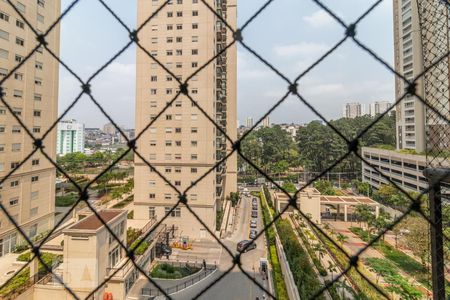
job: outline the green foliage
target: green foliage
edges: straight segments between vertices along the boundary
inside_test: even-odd
[[[219,210],[219,207],[216,211],[216,231],[219,231],[221,228],[222,223],[224,215],[224,210],[220,208]]]
[[[28,280],[29,282],[30,274],[30,268],[28,267],[21,271],[16,275],[13,278],[7,285],[3,286],[0,290],[0,295],[3,296],[7,295],[15,291],[19,291],[26,287]]]
[[[134,243],[139,237],[142,233],[143,232],[139,229],[137,229],[130,227],[127,230],[127,240],[126,238],[127,244],[126,242],[127,246],[128,247]]]
[[[384,259],[376,258],[369,258],[365,260],[365,262],[373,272],[377,274],[377,278],[378,277],[382,276],[389,285],[387,289],[401,296],[401,299],[408,299],[412,300],[419,299],[423,296],[421,292],[413,286],[399,274],[396,267],[389,261]]]
[[[129,196],[125,199],[123,201],[119,202],[112,206],[112,208],[116,209],[120,209],[126,206],[133,201],[134,197],[134,195],[131,195]]]
[[[353,180],[352,182],[358,194],[368,196],[372,195],[372,188],[369,183],[360,181],[358,180]]]
[[[137,255],[143,255],[146,250],[147,250],[150,245],[147,241],[144,241],[137,246],[141,239],[138,239],[132,243],[130,248],[134,250],[134,254]]]
[[[331,127],[323,124],[319,121],[313,121],[306,126],[300,129],[297,135],[300,149],[300,161],[305,168],[311,171],[319,172],[324,170],[331,165],[340,157],[348,151],[348,147],[344,139],[335,133]],[[382,144],[395,145],[395,117],[391,116],[385,116],[365,133],[360,140],[360,146],[372,146]],[[341,133],[350,140],[356,137],[362,130],[366,128],[373,122],[374,118],[367,115],[353,119],[343,118],[329,122]],[[335,172],[356,172],[361,170],[361,164],[359,159],[355,156],[350,156],[343,162],[338,165],[334,169]]]
[[[150,275],[152,278],[173,279],[179,279],[193,274],[196,273],[202,269],[197,267],[187,265],[182,267],[176,267],[166,263],[159,263],[151,270]]]
[[[316,268],[321,276],[326,276],[327,272],[324,267],[320,260],[320,257],[324,254],[326,250],[323,248],[322,244],[317,244],[313,246],[311,246],[310,242],[312,239],[305,235],[305,230],[298,227],[297,226],[296,230],[304,245]],[[318,252],[319,257],[317,257],[316,252]]]
[[[285,300],[289,299],[287,293],[286,287],[281,269],[278,258],[277,249],[275,243],[275,233],[272,225],[265,230],[265,234],[267,242],[269,253],[268,258],[270,263],[272,267],[272,275],[274,283],[275,289],[275,294],[277,297],[277,299],[281,299]],[[264,193],[260,193],[260,202],[262,210],[263,217],[263,221],[265,226],[270,223],[271,219],[267,205],[266,197],[264,195],[265,192],[268,191],[266,186],[263,186],[264,190]]]
[[[356,287],[357,293],[354,298],[357,299],[384,299],[375,288],[370,285],[360,274],[353,269],[350,269],[347,273],[348,277],[352,283],[352,285]],[[337,263],[340,269],[346,269],[348,266],[348,260],[347,256],[343,254],[341,250],[339,249],[331,242],[319,231],[313,228],[319,238],[325,246],[329,251],[329,252]],[[364,275],[365,271],[363,266],[359,265],[358,268]],[[382,290],[384,288],[378,287]]]
[[[27,262],[31,260],[31,256],[32,256],[31,252],[26,252],[21,254],[17,257],[17,261]]]
[[[58,207],[69,207],[73,205],[78,199],[80,197],[75,193],[71,193],[63,196],[56,196],[55,205]]]
[[[267,172],[274,174],[281,174],[286,172],[289,167],[297,167],[299,164],[299,156],[297,147],[290,135],[279,126],[277,125],[270,127],[264,127],[248,134],[241,143],[241,149],[244,156],[263,169]],[[248,163],[239,156],[238,159],[238,167],[246,174],[257,174],[256,170],[251,167]]]
[[[129,211],[127,215],[127,219],[134,219],[134,210],[130,210],[132,211]]]
[[[300,295],[300,299],[307,299],[312,297],[321,287],[321,285],[316,275],[312,266],[309,262],[308,256],[304,249],[300,245],[288,220],[278,220],[276,224],[279,236],[283,246],[289,265]],[[316,299],[325,299],[323,295],[321,295]]]
[[[237,205],[237,204],[239,200],[239,192],[230,192],[230,200],[233,208],[234,207]]]
[[[337,191],[336,190],[333,186],[331,182],[326,180],[318,180],[314,182],[314,186],[321,194],[326,195],[337,195]]]
[[[269,206],[269,207],[273,208],[274,207],[271,195],[269,191],[267,186],[265,185],[263,185],[263,188],[265,200],[266,200]]]
[[[287,192],[291,194],[295,193],[297,189],[296,189],[295,185],[291,182],[289,181],[287,181],[283,183],[282,188]]]

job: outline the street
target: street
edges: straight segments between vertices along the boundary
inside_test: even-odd
[[[242,273],[240,269],[236,266],[233,270],[212,287],[203,294],[200,299],[232,300],[233,299],[239,300],[244,299],[252,300],[259,299],[263,299],[264,292],[247,277]],[[231,237],[227,238],[223,240],[224,244],[236,254],[236,246],[238,242],[245,239],[249,239],[250,225],[252,204],[251,203],[251,197],[242,197],[238,211],[236,228]],[[259,272],[259,260],[266,257],[266,248],[264,242],[264,235],[262,235],[256,240],[257,248],[242,254],[241,259],[243,269],[253,278],[268,289],[268,284],[267,280],[263,280]],[[216,279],[222,275],[232,264],[232,258],[228,255],[226,251],[222,251],[219,267],[219,270],[206,279],[185,290],[171,296],[175,299],[190,299],[194,297],[211,284]],[[260,205],[258,201],[258,210],[257,227],[258,233],[263,227],[262,214]],[[269,298],[266,294],[265,299]]]

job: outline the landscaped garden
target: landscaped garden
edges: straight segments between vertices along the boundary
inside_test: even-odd
[[[166,263],[158,263],[151,269],[150,275],[152,278],[169,279],[178,279],[186,277],[198,272],[202,269],[195,266],[191,266],[187,264],[183,266],[174,266],[170,264]]]

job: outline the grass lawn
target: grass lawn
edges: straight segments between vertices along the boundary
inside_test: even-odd
[[[71,193],[63,196],[56,196],[55,205],[58,207],[69,207],[73,205],[78,199],[79,195],[75,193]]]
[[[150,275],[152,278],[171,279],[179,279],[193,274],[196,273],[201,270],[200,268],[196,267],[187,266],[181,267],[176,267],[166,263],[162,263],[158,264],[151,270]]]

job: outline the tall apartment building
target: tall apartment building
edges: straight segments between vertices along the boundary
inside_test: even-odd
[[[411,0],[394,0],[394,37],[395,67],[396,71],[404,75],[406,79],[411,80],[421,73],[423,69],[423,61],[421,35],[418,12],[417,1]],[[425,108],[421,101],[415,97],[408,95],[396,106],[396,123],[397,145],[397,149],[413,149],[419,152],[424,152],[426,147],[425,124]],[[395,78],[395,91],[396,99],[402,97],[405,92],[406,87],[404,82],[401,79]],[[423,96],[423,79],[418,79],[416,87],[416,92]]]
[[[379,114],[381,114],[390,109],[391,103],[387,101],[375,101],[377,102],[370,103],[369,106],[369,115],[373,117],[374,117]]]
[[[84,147],[85,143],[84,136],[84,124],[78,123],[74,119],[70,120],[64,120],[58,123],[57,132],[57,155],[64,155],[68,153],[84,152]]]
[[[267,117],[263,119],[262,126],[265,127],[270,127],[270,119],[268,115]]]
[[[346,103],[343,108],[343,117],[346,118],[354,118],[362,116],[363,112],[363,108],[361,104],[356,102],[352,102],[354,103]]]
[[[59,68],[58,62],[50,56],[45,49],[39,48],[17,71],[2,84],[4,98],[36,137],[40,137],[51,125],[57,117],[57,107]],[[24,231],[31,237],[52,227],[54,222],[55,176],[56,172],[54,167],[39,151],[31,157],[4,182],[0,189],[0,200]],[[3,1],[0,7],[0,78],[2,79],[23,60],[37,44],[35,35],[9,4]],[[25,159],[33,149],[32,141],[10,112],[0,103],[0,179],[5,176]],[[60,0],[37,1],[14,1],[18,8],[34,28],[41,32],[45,32],[50,25],[60,14]],[[22,239],[16,230],[3,213],[0,213],[0,256],[12,251]],[[43,140],[46,152],[51,158],[56,159],[56,129]],[[49,46],[58,56],[59,52],[59,28],[57,25],[46,38]]]
[[[160,117],[137,141],[138,151],[179,190],[183,191],[211,168],[231,150],[231,146],[220,132],[185,95],[180,95]],[[191,0],[174,0],[158,13],[157,17],[151,20],[139,34],[139,39],[143,46],[168,69],[176,75],[182,82],[200,67],[213,57],[231,41],[231,34],[215,15],[200,1]],[[221,126],[234,141],[236,137],[236,49],[234,45],[189,80],[188,87],[189,93],[199,106]],[[145,53],[138,49],[137,56],[136,133],[141,132],[179,91],[179,85],[175,79]],[[232,191],[236,191],[236,156],[232,155],[227,161],[205,177],[186,193],[189,205],[207,225],[210,229],[215,230],[216,210],[222,199]],[[177,193],[159,177],[157,173],[136,157],[135,164],[135,219],[147,219],[154,216],[161,220],[179,200]],[[180,235],[196,238],[207,238],[207,232],[185,206],[179,205],[164,222],[176,226]],[[225,18],[231,26],[236,27],[236,0],[212,1],[208,0],[209,5]],[[141,24],[163,4],[163,0],[138,0],[138,24]]]
[[[251,117],[247,117],[246,121],[246,125],[244,125],[248,128],[254,127],[252,126],[254,125],[253,118]]]

